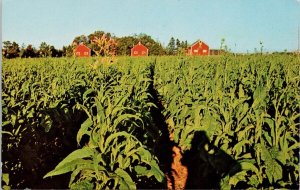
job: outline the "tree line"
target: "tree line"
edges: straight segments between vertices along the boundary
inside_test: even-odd
[[[100,38],[104,35],[108,38],[113,38],[116,42],[116,55],[122,56],[126,55],[130,55],[131,48],[140,41],[144,45],[149,49],[149,55],[179,55],[184,54],[186,49],[188,45],[187,41],[182,41],[173,37],[172,36],[170,40],[166,47],[163,47],[161,43],[155,40],[150,36],[146,34],[142,33],[138,35],[119,37],[114,36],[110,33],[107,33],[103,31],[96,31],[88,35],[80,35],[75,37],[70,45],[63,46],[62,49],[57,49],[52,45],[47,44],[46,42],[42,42],[38,48],[34,47],[30,44],[26,46],[24,43],[20,46],[17,42],[5,41],[3,42],[2,55],[5,58],[15,58],[19,57],[23,58],[46,57],[70,57],[74,56],[74,50],[79,43],[83,43],[87,46],[92,50],[92,55],[96,55],[97,47],[93,41],[95,38]]]

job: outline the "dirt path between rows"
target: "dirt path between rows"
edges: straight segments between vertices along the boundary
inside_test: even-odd
[[[191,148],[183,152],[179,146],[173,141],[173,134],[170,134],[168,120],[168,116],[165,112],[165,108],[161,102],[162,98],[154,86],[154,78],[155,64],[150,67],[152,81],[151,82],[148,90],[152,97],[152,101],[156,106],[156,108],[152,108],[151,113],[154,120],[154,124],[158,126],[162,135],[158,141],[155,153],[159,161],[161,170],[164,172],[167,180],[166,188],[178,190],[183,189],[220,189],[221,179],[228,174],[234,165],[236,168],[236,173],[240,168],[236,161],[233,159],[223,151],[213,145],[210,141],[205,131],[195,131],[191,143]],[[209,149],[214,151],[208,152],[205,147],[210,147]]]
[[[149,92],[152,96],[153,102],[158,108],[152,108],[151,112],[154,119],[155,124],[160,127],[162,134],[161,139],[159,139],[158,146],[157,156],[160,162],[160,166],[165,174],[167,181],[167,189],[175,189],[177,190],[186,188],[185,187],[188,175],[188,168],[181,163],[183,156],[179,147],[174,143],[173,138],[168,129],[167,118],[163,114],[164,107],[161,101],[161,98],[154,86],[154,67],[153,65],[151,69],[150,67],[152,81],[149,87]]]
[[[157,153],[158,158],[160,162],[160,165],[166,176],[167,182],[167,188],[170,189],[177,189],[175,190],[185,189],[185,187],[188,175],[188,171],[187,166],[184,166],[181,161],[183,157],[180,147],[176,146],[172,138],[173,134],[169,135],[169,131],[163,130],[164,131],[161,139],[159,143],[158,143],[160,147]],[[168,125],[164,122],[159,124],[165,128],[166,130]]]
[[[181,163],[182,156],[180,148],[176,146],[173,146],[172,151],[173,151],[172,158],[173,156],[173,160],[171,164],[171,171],[167,176],[166,174],[167,181],[167,185],[168,189],[184,189],[185,187],[188,175],[188,168]]]

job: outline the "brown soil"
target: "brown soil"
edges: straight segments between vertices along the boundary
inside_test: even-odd
[[[173,146],[172,150],[173,154],[172,153],[173,161],[171,165],[171,171],[167,176],[167,185],[168,189],[177,189],[175,190],[184,189],[185,187],[188,175],[188,170],[186,166],[182,165],[181,160],[183,156],[182,156],[180,148],[177,146]]]

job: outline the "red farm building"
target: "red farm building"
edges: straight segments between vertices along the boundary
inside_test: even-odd
[[[90,57],[91,55],[91,49],[86,46],[82,43],[78,45],[75,49],[75,56],[78,57]]]
[[[199,40],[197,41],[189,47],[187,51],[187,55],[198,55],[200,56],[209,55],[209,46],[203,42]]]
[[[135,44],[131,50],[131,56],[148,56],[148,48],[141,44],[141,42],[139,42],[136,46]]]

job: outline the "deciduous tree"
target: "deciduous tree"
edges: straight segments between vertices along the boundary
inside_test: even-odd
[[[37,52],[36,51],[31,44],[29,44],[23,53],[24,54],[20,57],[27,58],[33,58],[37,56]]]
[[[39,51],[39,56],[42,57],[46,57],[51,56],[50,46],[45,42],[43,42],[40,44]]]
[[[19,57],[20,50],[19,46],[16,42],[12,42],[12,43],[9,41],[4,41],[3,44],[2,55],[6,58],[14,58]]]

